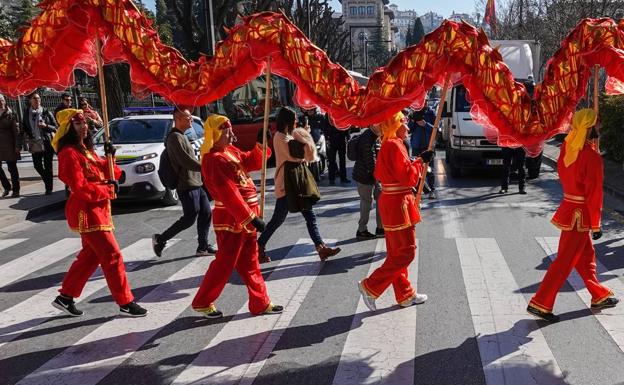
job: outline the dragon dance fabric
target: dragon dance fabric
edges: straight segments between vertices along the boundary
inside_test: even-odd
[[[26,93],[43,86],[61,90],[73,84],[73,68],[81,68],[91,75],[96,74],[95,37],[99,36],[103,43],[102,55],[105,63],[126,62],[130,64],[133,92],[139,96],[154,91],[175,104],[203,105],[221,98],[231,91],[262,74],[268,58],[271,57],[271,72],[289,79],[296,85],[295,102],[301,106],[316,105],[328,112],[337,127],[346,128],[352,125],[363,127],[386,119],[407,106],[422,107],[428,89],[449,79],[455,84],[464,83],[471,101],[473,118],[485,127],[487,138],[503,146],[525,146],[530,156],[539,153],[544,140],[566,130],[573,112],[584,96],[593,65],[600,65],[608,73],[607,92],[624,94],[624,20],[616,22],[611,19],[584,19],[573,29],[547,64],[541,84],[537,84],[532,99],[521,83],[515,81],[499,52],[490,46],[485,33],[468,24],[446,21],[418,44],[407,48],[394,57],[387,66],[377,69],[370,78],[366,87],[361,87],[342,66],[331,62],[325,52],[312,44],[301,31],[282,14],[267,12],[252,15],[230,30],[227,38],[217,44],[214,58],[202,57],[198,62],[188,62],[176,49],[162,44],[151,24],[129,0],[45,0],[40,3],[42,10],[16,44],[0,39],[0,91],[13,96]]]

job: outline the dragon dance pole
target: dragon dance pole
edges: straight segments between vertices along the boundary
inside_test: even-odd
[[[265,95],[264,116],[263,123],[262,152],[261,186],[260,209],[260,217],[264,218],[264,210],[266,190],[267,153],[267,134],[269,123],[269,117],[271,105],[271,57],[267,57],[265,76],[266,88]]]
[[[96,36],[96,58],[98,71],[99,87],[100,94],[102,115],[103,119],[104,133],[105,141],[109,142],[110,138],[110,131],[109,131],[106,92],[104,69],[101,50],[101,42],[99,36]],[[113,159],[112,155],[108,154],[107,158],[110,178],[114,180],[115,178]]]
[[[599,111],[599,72],[600,66],[596,63],[593,70],[593,109],[598,117]],[[600,150],[600,146],[599,137],[594,141],[599,152]],[[599,124],[596,128],[597,131],[601,130]]]
[[[433,149],[435,145],[437,130],[441,120],[442,114],[447,93],[450,86],[450,80],[447,78],[445,81],[442,91],[437,111],[435,120],[429,142],[428,147],[429,151]],[[418,190],[416,198],[416,204],[420,204],[423,189],[426,175],[428,167],[428,163],[424,163],[424,172],[421,177],[419,183]]]

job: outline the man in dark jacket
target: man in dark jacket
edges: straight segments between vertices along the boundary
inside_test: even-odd
[[[54,116],[56,119],[56,115],[61,111],[67,109],[72,108],[72,98],[70,94],[65,92],[66,93],[62,93],[61,98],[62,100],[60,104],[55,108],[54,112]]]
[[[216,248],[207,242],[212,213],[208,196],[203,186],[201,175],[201,164],[197,158],[193,147],[184,132],[192,127],[192,115],[189,107],[177,107],[173,114],[174,122],[174,127],[167,137],[165,146],[173,169],[177,170],[178,176],[177,192],[183,207],[183,216],[161,234],[154,234],[152,238],[153,250],[159,258],[168,241],[182,231],[190,227],[197,221],[198,247],[196,253],[197,257],[216,253]]]
[[[52,165],[54,154],[54,150],[51,144],[52,138],[57,129],[57,124],[54,116],[46,109],[41,106],[41,99],[39,93],[32,93],[29,99],[30,101],[29,107],[24,110],[22,121],[22,126],[27,139],[29,142],[32,155],[33,165],[36,170],[42,178],[45,186],[45,194],[50,195],[53,190],[53,170]]]
[[[298,121],[300,127],[304,127],[309,126],[311,135],[315,143],[317,143],[326,128],[327,122],[325,118],[322,114],[319,114],[317,108],[313,107],[308,109],[303,109],[303,113],[299,116]]]
[[[410,142],[412,156],[417,156],[428,149],[431,136],[433,132],[433,125],[427,121],[428,108],[424,108],[414,112],[408,124],[411,133]],[[435,191],[435,160],[432,160],[429,164],[429,169],[427,170],[425,192],[428,192],[430,199],[436,199],[437,195]]]
[[[329,122],[329,119],[326,115],[326,128],[325,137],[327,141],[328,174],[329,178],[329,184],[334,185],[337,174],[339,174],[341,183],[350,183],[350,179],[347,179],[346,166],[346,153],[347,143],[349,139],[349,130],[340,130],[335,127]],[[339,167],[336,161],[336,154],[339,158]]]
[[[384,236],[384,230],[376,203],[376,229],[375,234],[370,233],[367,228],[370,213],[373,203],[373,198],[376,202],[381,192],[379,183],[375,180],[374,173],[377,155],[381,146],[379,137],[380,131],[378,125],[372,125],[370,128],[363,131],[357,141],[355,162],[352,174],[353,179],[357,182],[358,193],[360,197],[360,215],[356,237],[358,239],[364,240]]]

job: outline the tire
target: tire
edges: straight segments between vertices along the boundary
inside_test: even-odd
[[[174,206],[178,205],[179,199],[178,195],[176,190],[172,190],[167,188],[163,197],[161,201],[164,206]]]
[[[461,176],[461,168],[458,167],[451,164],[449,168],[450,168],[450,171],[451,177],[456,178],[462,177]]]

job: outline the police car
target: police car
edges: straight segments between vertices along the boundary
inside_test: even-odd
[[[123,110],[125,114],[160,113],[152,115],[132,115],[112,120],[109,124],[111,139],[116,149],[116,163],[122,170],[118,199],[140,200],[149,199],[160,199],[164,205],[178,205],[178,196],[176,191],[166,188],[160,181],[157,170],[162,152],[165,148],[164,142],[173,125],[172,107],[129,108]],[[199,152],[204,136],[203,124],[199,117],[193,116],[192,127],[185,132],[199,159]],[[103,145],[104,141],[103,128],[94,137],[95,147],[98,154],[103,155]]]

